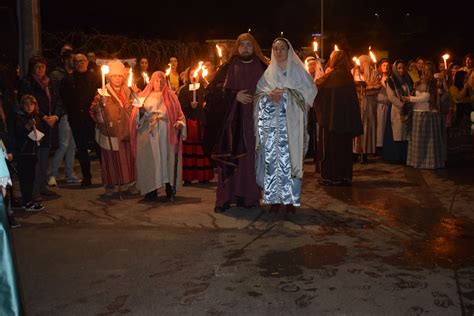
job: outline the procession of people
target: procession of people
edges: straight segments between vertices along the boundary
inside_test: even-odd
[[[173,201],[180,187],[217,180],[215,212],[224,212],[234,206],[249,208],[269,205],[269,212],[278,212],[282,205],[288,213],[294,213],[301,204],[301,191],[306,159],[313,158],[320,185],[351,186],[353,164],[380,161],[426,169],[444,168],[448,162],[472,159],[473,149],[470,118],[474,102],[474,76],[470,54],[465,57],[463,65],[440,63],[437,72],[434,63],[423,58],[408,62],[398,59],[392,63],[388,59],[374,60],[372,53],[350,59],[347,52],[336,47],[326,62],[317,56],[299,56],[287,38],[277,37],[271,45],[271,58],[267,58],[251,33],[244,33],[237,38],[226,62],[220,64],[213,73],[214,65],[206,60],[179,73],[177,56],[170,56],[167,72],[150,72],[150,58],[140,55],[134,68],[117,59],[107,60],[107,71],[101,71],[95,60],[88,60],[89,53],[76,52],[69,46],[64,46],[60,66],[49,74],[47,61],[41,56],[31,57],[28,74],[16,85],[14,75],[2,74],[2,140],[9,155],[9,165],[16,166],[21,192],[20,207],[29,212],[43,211],[42,197],[58,195],[50,189],[58,184],[59,166],[64,158],[66,182],[70,184],[79,183],[86,189],[100,179],[92,179],[90,154],[95,153],[100,162],[104,198],[127,194],[140,194],[144,202]],[[73,171],[74,153],[78,159],[82,173],[82,181]],[[60,143],[49,168],[49,162],[56,132]]]

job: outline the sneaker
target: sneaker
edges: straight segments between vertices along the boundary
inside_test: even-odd
[[[44,206],[41,203],[37,202],[29,202],[24,205],[24,210],[27,212],[38,212],[44,210]]]
[[[21,227],[21,223],[20,225],[16,220],[14,216],[9,215],[8,217],[9,223],[10,228],[17,228]]]
[[[81,179],[76,176],[77,175],[73,175],[69,177],[66,177],[66,183],[70,184],[74,184],[81,183]]]
[[[55,176],[50,176],[48,182],[48,186],[53,187],[57,186],[57,182]]]

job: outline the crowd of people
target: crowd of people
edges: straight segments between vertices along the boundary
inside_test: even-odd
[[[215,69],[211,62],[206,62],[206,78],[194,65],[179,73],[177,57],[171,56],[167,74],[161,71],[149,72],[150,59],[141,56],[134,67],[117,59],[108,60],[107,82],[101,82],[101,72],[93,53],[75,52],[68,44],[62,48],[60,66],[51,71],[45,58],[34,55],[30,60],[27,74],[18,81],[15,73],[2,72],[2,84],[0,134],[10,171],[17,175],[21,193],[20,205],[25,211],[36,212],[43,210],[42,197],[56,195],[50,188],[58,184],[59,170],[63,160],[65,181],[86,188],[99,180],[92,179],[90,154],[95,153],[100,160],[104,196],[140,193],[145,201],[173,201],[177,190],[194,182],[207,183],[212,180],[217,168],[216,212],[224,212],[234,205],[247,208],[269,203],[271,212],[278,212],[282,205],[291,214],[300,204],[305,158],[313,158],[322,185],[351,186],[353,164],[373,162],[376,156],[390,163],[426,169],[444,168],[447,162],[472,159],[471,114],[474,102],[474,75],[471,56],[467,54],[462,65],[435,63],[421,58],[411,61],[382,59],[375,63],[367,54],[351,60],[344,50],[333,50],[327,62],[311,55],[302,61],[287,38],[279,37],[273,41],[270,59],[265,56],[255,38],[248,32],[238,37],[227,61]],[[82,178],[75,174],[73,166],[77,156]]]

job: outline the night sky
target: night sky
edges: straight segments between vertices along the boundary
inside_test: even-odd
[[[263,47],[269,47],[273,38],[282,31],[295,47],[308,46],[311,40],[311,34],[320,31],[320,0],[276,1],[241,0],[237,1],[172,1],[168,0],[150,1],[131,1],[131,5],[116,4],[123,2],[105,0],[95,1],[82,0],[67,3],[63,0],[41,0],[42,24],[45,31],[54,32],[69,30],[96,31],[113,34],[126,34],[132,36],[178,40],[196,40],[201,41],[214,38],[233,38],[250,28]],[[474,37],[472,31],[472,17],[467,14],[470,1],[449,1],[449,6],[443,7],[433,1],[398,0],[392,1],[351,1],[325,0],[325,32],[329,37],[326,42],[329,48],[332,42],[338,42],[345,48],[353,52],[365,51],[368,45],[389,51],[392,58],[423,55],[428,56],[438,56],[441,51],[449,50],[455,55],[461,56],[473,50]]]

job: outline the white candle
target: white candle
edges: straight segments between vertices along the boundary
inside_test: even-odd
[[[102,80],[102,90],[104,91],[106,90],[105,83],[105,77],[107,73],[108,75],[109,71],[109,66],[105,65],[103,65],[101,66]]]

